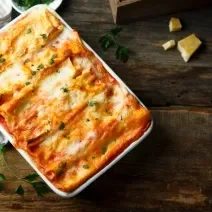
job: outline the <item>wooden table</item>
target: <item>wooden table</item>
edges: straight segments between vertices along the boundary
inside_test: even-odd
[[[71,199],[63,199],[54,194],[50,194],[45,197],[38,197],[32,188],[25,186],[27,194],[23,197],[14,194],[15,184],[8,184],[4,191],[0,193],[0,211],[25,211],[38,212],[42,211],[93,212],[103,212],[114,211],[129,212],[162,211],[166,212],[173,211],[177,212],[206,211],[212,211],[212,83],[212,8],[174,14],[183,21],[184,30],[177,33],[168,33],[168,27],[169,15],[138,22],[124,26],[124,30],[121,36],[121,42],[130,47],[131,53],[129,62],[125,65],[115,60],[113,51],[103,52],[98,43],[99,37],[104,34],[114,26],[108,0],[66,0],[58,12],[72,27],[79,31],[81,35],[94,49],[130,87],[152,111],[155,122],[155,126],[151,135],[133,151],[110,170],[80,194]],[[161,47],[162,43],[173,38],[178,40],[192,33],[193,31],[200,37],[204,44],[198,52],[189,63],[185,63],[177,50],[164,51]],[[13,148],[9,147],[7,158],[16,173],[20,176],[25,176],[33,171],[29,166]],[[8,178],[14,178],[2,167],[0,172],[4,172]],[[14,11],[13,16],[18,16]]]

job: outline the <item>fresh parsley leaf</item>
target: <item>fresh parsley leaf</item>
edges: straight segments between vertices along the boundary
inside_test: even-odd
[[[103,50],[105,51],[106,50],[113,46],[113,45],[117,43],[115,38],[119,36],[119,34],[122,30],[122,28],[121,27],[117,27],[113,29],[111,29],[109,33],[101,37],[99,41]]]
[[[102,148],[102,154],[104,155],[107,151],[107,147],[103,147],[105,148]]]
[[[42,196],[52,191],[49,189],[49,188],[44,182],[41,181],[32,183],[31,184],[35,190],[38,195],[41,196]]]
[[[46,34],[41,34],[40,36],[45,40],[48,38]]]
[[[0,174],[0,181],[5,181],[6,179],[5,175],[1,173]]]
[[[30,174],[23,178],[23,180],[25,180],[31,183],[32,182],[38,179],[39,175],[35,173],[34,174]]]
[[[116,54],[117,61],[118,60],[120,60],[125,63],[128,61],[129,57],[129,49],[126,47],[122,46],[118,46],[118,47],[115,54]]]
[[[0,59],[0,63],[4,63],[6,60],[7,59],[1,58]]]
[[[57,68],[56,73],[60,73],[60,70],[58,69]]]
[[[5,144],[0,144],[0,152],[2,153],[6,151],[6,149]]]
[[[90,101],[88,104],[88,106],[92,107],[96,105],[98,103],[95,101]]]
[[[59,130],[64,130],[65,128],[65,124],[62,122],[61,121],[59,128]]]
[[[22,186],[20,185],[19,185],[16,190],[15,193],[21,195],[19,196],[23,196],[25,192]]]
[[[118,44],[117,39],[120,35],[120,31],[121,32],[123,28],[119,27],[117,27],[115,28],[110,30],[110,32],[103,36],[99,39],[99,42],[101,46],[104,51],[115,45],[117,48],[115,55],[116,55],[117,60],[119,60],[125,63],[128,61],[129,57],[129,49],[126,47],[122,46]]]
[[[115,44],[113,39],[112,38],[110,34],[108,34],[100,38],[99,43],[100,43],[103,50],[105,51],[111,47]]]
[[[85,169],[89,169],[89,165],[88,164],[84,164],[83,167]]]
[[[29,28],[26,30],[26,34],[30,34],[32,32],[31,28]]]
[[[124,29],[121,27],[118,27],[111,29],[111,31],[110,31],[112,35],[116,37],[120,35],[118,34]]]
[[[37,70],[39,70],[44,69],[44,65],[43,64],[39,64],[37,68]]]
[[[25,85],[27,86],[31,84],[30,82],[26,82]]]
[[[86,122],[90,122],[90,118],[89,120],[87,117]]]
[[[64,87],[60,89],[63,90],[64,93],[67,93],[69,90],[67,88]]]

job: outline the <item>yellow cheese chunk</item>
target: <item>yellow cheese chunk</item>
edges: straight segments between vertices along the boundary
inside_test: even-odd
[[[176,46],[176,44],[175,40],[171,40],[167,42],[162,45],[162,46],[164,49],[165,50],[171,49],[172,48]]]
[[[178,42],[178,50],[180,51],[183,58],[185,62],[189,62],[188,61],[190,58],[194,53],[200,46],[202,42],[194,35],[196,34],[193,34],[183,39]]]
[[[180,20],[177,18],[171,18],[169,24],[169,28],[170,32],[180,31],[182,28],[182,26]]]

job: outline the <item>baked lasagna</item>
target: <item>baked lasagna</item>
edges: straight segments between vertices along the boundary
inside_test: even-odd
[[[45,8],[37,8],[28,13],[0,33],[0,107],[1,123],[13,138],[15,147],[24,150],[33,161],[36,166],[51,183],[61,191],[72,192],[108,164],[131,144],[139,139],[148,128],[151,120],[150,114],[127,89],[110,74],[99,60],[84,44],[76,31],[68,29],[63,24],[52,12]]]

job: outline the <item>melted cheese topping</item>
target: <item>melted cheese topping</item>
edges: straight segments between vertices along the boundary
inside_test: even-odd
[[[4,124],[14,138],[16,147],[25,150],[45,176],[59,189],[67,192],[71,192],[100,170],[140,137],[147,130],[150,120],[150,115],[147,109],[141,106],[135,98],[107,72],[99,60],[82,43],[77,32],[67,30],[57,18],[46,9],[36,9],[20,20],[0,35],[0,92],[1,96],[0,107],[0,114],[5,120]]]

